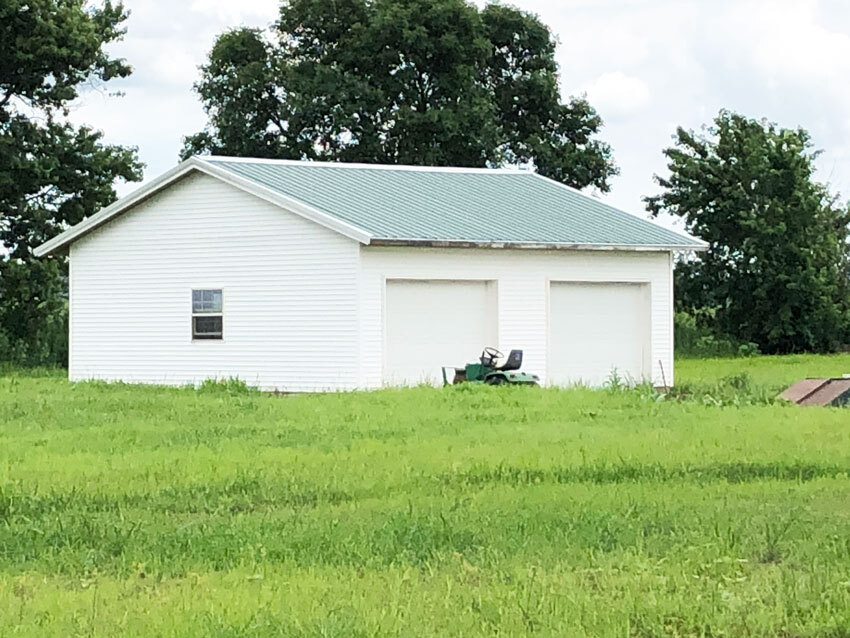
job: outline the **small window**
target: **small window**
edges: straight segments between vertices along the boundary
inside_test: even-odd
[[[223,340],[223,313],[222,290],[192,290],[192,337],[196,340]]]

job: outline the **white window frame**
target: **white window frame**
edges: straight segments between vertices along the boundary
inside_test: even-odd
[[[220,342],[224,341],[224,324],[223,320],[224,312],[224,287],[200,287],[192,288],[190,292],[190,328],[191,340],[194,342]],[[195,329],[195,320],[199,317],[219,317],[221,320],[221,332],[216,336],[199,336]],[[195,310],[195,292],[218,292],[221,299],[220,310]],[[217,334],[215,333],[205,333],[208,334]]]

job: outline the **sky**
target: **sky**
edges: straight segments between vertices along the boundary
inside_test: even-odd
[[[670,145],[677,125],[694,130],[710,122],[723,107],[754,117],[764,117],[786,127],[804,127],[811,133],[815,147],[823,151],[818,160],[818,178],[843,195],[850,196],[850,3],[845,0],[517,0],[507,3],[538,15],[557,37],[562,96],[586,94],[605,122],[600,137],[611,145],[620,172],[603,200],[635,214],[646,215],[642,198],[658,191],[652,175],[665,173],[664,148]],[[126,58],[135,69],[131,77],[83,95],[74,106],[71,119],[103,131],[106,142],[137,147],[145,165],[145,181],[153,178],[175,165],[183,136],[202,130],[206,117],[192,87],[217,34],[229,28],[242,25],[265,28],[275,21],[281,2],[273,0],[123,0],[131,12],[124,40],[111,46],[111,54]],[[138,184],[117,186],[121,195],[138,188]]]

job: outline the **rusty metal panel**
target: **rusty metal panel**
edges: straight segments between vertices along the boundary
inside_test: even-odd
[[[803,406],[826,406],[836,404],[846,394],[850,393],[850,379],[832,379],[798,403]]]
[[[828,383],[828,379],[820,379],[812,378],[799,381],[788,388],[778,396],[781,398],[796,403],[800,403],[820,388]]]

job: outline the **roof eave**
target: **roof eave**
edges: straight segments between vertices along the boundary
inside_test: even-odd
[[[598,244],[576,243],[546,242],[523,242],[472,240],[448,240],[426,239],[390,238],[372,238],[368,245],[374,246],[395,247],[467,248],[517,249],[536,250],[579,250],[602,251],[645,252],[688,252],[693,251],[700,252],[708,249],[708,244],[684,245],[661,244],[657,245],[643,244]]]
[[[709,244],[702,240],[689,234],[666,228],[665,229],[668,233],[674,236],[690,242],[695,242],[695,246],[690,243],[680,244],[671,244],[671,249],[677,251],[695,251],[700,252],[708,250]],[[579,195],[601,201],[589,194],[583,192],[578,189],[541,174],[534,171],[533,174],[537,177]],[[610,208],[618,211],[624,215],[637,217],[631,213],[611,204],[605,204]],[[644,222],[659,226],[656,222],[636,217]]]

